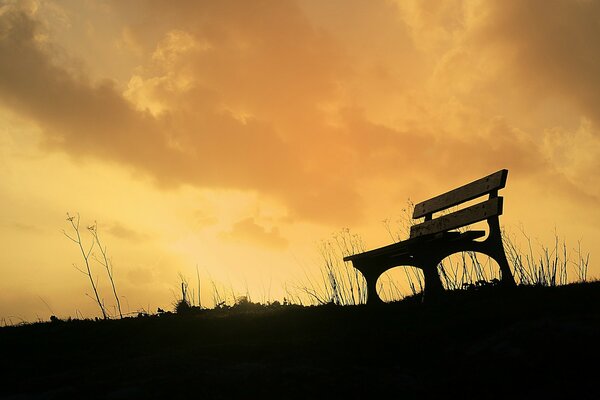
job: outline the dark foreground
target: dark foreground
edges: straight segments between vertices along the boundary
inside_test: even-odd
[[[317,307],[240,307],[234,310],[209,311],[198,314],[153,316],[113,321],[77,321],[45,323],[0,329],[0,398],[19,399],[51,399],[74,398],[98,399],[153,398],[283,398],[396,398],[401,399],[443,397],[447,398],[576,399],[600,399],[599,377],[600,345],[600,282],[551,288],[520,287],[508,293],[492,289],[475,292],[450,293],[437,305],[407,301],[375,308],[323,306]]]

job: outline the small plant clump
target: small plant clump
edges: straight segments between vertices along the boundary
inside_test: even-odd
[[[181,298],[175,301],[174,306],[174,312],[177,314],[187,314],[193,312],[202,310],[202,307],[200,305],[196,306],[193,305],[193,300],[191,302],[188,298],[188,289],[189,285],[187,281],[184,276],[180,274],[181,286]],[[159,309],[159,314],[166,314],[163,310]],[[193,299],[193,293],[191,298]]]
[[[175,306],[175,313],[179,314],[183,314],[188,313],[193,309],[189,302],[185,299],[178,300]]]

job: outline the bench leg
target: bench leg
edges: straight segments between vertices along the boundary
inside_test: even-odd
[[[377,292],[376,286],[379,275],[372,274],[374,275],[365,275],[365,279],[367,283],[367,305],[374,305],[383,303]]]
[[[514,277],[510,269],[509,264],[503,249],[497,253],[493,258],[495,259],[498,264],[500,268],[501,276],[501,284],[505,286],[510,287],[516,286],[516,281],[515,283]]]
[[[490,228],[490,235],[486,241],[491,244],[489,248],[489,255],[498,263],[501,274],[501,283],[503,286],[512,287],[517,285],[509,266],[504,247],[498,217],[488,219],[488,223]]]
[[[438,272],[437,267],[437,263],[436,263],[427,267],[423,268],[424,278],[424,288],[423,293],[424,299],[428,299],[435,298],[442,294],[444,290],[441,279]]]

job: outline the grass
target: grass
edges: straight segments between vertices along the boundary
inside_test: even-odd
[[[4,370],[0,376],[0,398],[59,398],[84,396],[88,398],[239,398],[370,398],[377,396],[412,398],[446,397],[519,398],[598,398],[595,363],[600,351],[597,339],[600,332],[600,282],[554,286],[521,286],[508,293],[489,287],[478,290],[449,291],[442,303],[425,305],[412,295],[401,301],[376,307],[323,305],[309,306],[273,304],[263,305],[241,300],[235,305],[209,310],[197,308],[185,314],[167,313],[115,320],[80,320],[58,321],[0,328],[0,348]]]
[[[557,286],[571,283],[586,282],[590,255],[582,250],[580,241],[575,248],[570,246],[556,233],[552,244],[535,243],[522,228],[518,235],[502,232],[505,251],[516,282],[521,285]],[[347,228],[321,242],[320,249],[322,264],[316,276],[308,276],[295,286],[296,293],[293,298],[300,299],[304,298],[308,304],[326,304],[349,305],[364,304],[366,300],[366,282],[360,273],[352,267],[352,263],[342,261],[345,256],[365,251],[366,247],[360,236],[352,233]],[[500,280],[498,264],[486,256],[472,252],[463,252],[452,255],[443,260],[438,269],[444,287],[448,290],[473,289],[483,286],[493,285]],[[401,300],[409,296],[416,296],[424,290],[424,280],[422,271],[413,267],[399,266],[383,274],[377,283],[378,295],[386,302]],[[386,228],[394,241],[400,240],[401,235],[392,233],[389,222],[384,220]]]

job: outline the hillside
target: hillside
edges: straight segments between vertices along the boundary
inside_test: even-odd
[[[386,395],[395,398],[424,398],[436,395],[459,398],[600,398],[597,379],[600,350],[600,282],[553,287],[519,287],[507,293],[494,288],[476,291],[449,292],[442,302],[424,305],[415,298],[378,307],[328,305],[315,307],[247,305],[230,309],[210,310],[184,315],[160,315],[104,321],[79,320],[51,322],[0,328],[0,353],[2,357],[0,380],[0,398],[27,399],[60,399],[70,397],[94,399],[149,398],[370,398]]]

